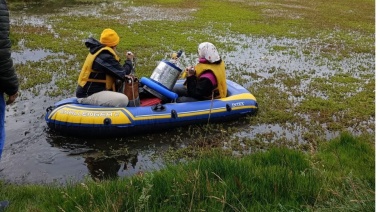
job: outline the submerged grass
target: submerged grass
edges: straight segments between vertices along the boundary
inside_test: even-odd
[[[96,182],[89,180],[80,184],[69,184],[65,186],[51,185],[47,186],[27,185],[19,186],[1,184],[0,199],[8,199],[11,203],[7,211],[161,211],[196,211],[200,210],[211,211],[247,211],[310,210],[314,211],[335,210],[346,210],[373,211],[375,206],[375,152],[373,144],[364,137],[358,138],[344,132],[340,137],[329,142],[324,142],[314,151],[309,154],[286,148],[271,148],[270,150],[240,157],[233,157],[225,152],[211,150],[206,152],[196,161],[171,165],[164,169],[150,173],[141,173],[132,177],[110,181]]]

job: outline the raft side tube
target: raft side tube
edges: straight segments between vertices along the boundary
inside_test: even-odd
[[[70,97],[72,98],[68,98],[60,101],[54,104],[55,107],[57,107],[67,104],[78,104],[79,102],[77,101],[77,97]]]

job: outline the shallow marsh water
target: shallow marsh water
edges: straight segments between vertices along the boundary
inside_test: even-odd
[[[69,97],[74,94],[56,97],[49,97],[45,95],[44,88],[55,86],[53,82],[37,86],[42,91],[37,95],[30,89],[21,91],[22,95],[15,104],[7,107],[6,118],[6,129],[7,137],[3,157],[0,163],[0,178],[10,183],[49,183],[53,182],[64,183],[70,181],[80,181],[87,177],[102,178],[99,176],[128,176],[161,168],[164,164],[163,154],[172,148],[181,149],[200,137],[190,135],[190,130],[182,129],[147,135],[139,135],[122,138],[98,139],[85,139],[59,136],[49,131],[44,119],[46,108],[63,98]],[[266,87],[276,89],[282,92],[281,97],[292,103],[292,107],[299,106],[305,98],[304,93],[329,98],[327,94],[311,86],[315,79],[327,79],[338,74],[347,74],[364,82],[371,80],[375,73],[375,65],[374,54],[356,54],[342,60],[321,56],[321,48],[314,45],[319,42],[318,38],[301,40],[282,38],[265,38],[242,35],[232,34],[227,37],[220,37],[224,42],[229,43],[232,50],[219,49],[228,69],[228,78],[238,81],[256,96],[259,104],[266,98],[263,94],[258,96],[255,92]],[[258,117],[222,124],[226,127],[236,127],[238,131],[229,137],[239,140],[260,138],[261,142],[271,143],[282,142],[288,145],[309,143],[305,132],[317,133],[322,140],[329,140],[339,135],[340,131],[329,128],[326,123],[319,123],[309,114],[299,111],[296,115],[300,121],[291,121],[284,123],[260,123],[253,121]],[[150,7],[129,7],[128,12],[136,19],[129,19],[135,21],[148,19],[163,20],[175,17],[186,18],[186,14],[195,10],[178,10],[178,15],[167,17],[168,11]],[[63,53],[52,53],[48,50],[43,49],[33,50],[25,48],[21,48],[11,54],[15,63],[22,64],[27,61],[34,62],[46,59],[53,60],[62,58]],[[49,30],[54,31],[54,26],[49,24],[43,16],[32,17],[21,13],[11,15],[11,23],[22,25],[47,25]],[[356,135],[367,133],[374,134],[374,116],[366,120],[361,120],[345,129]],[[249,145],[241,141],[239,147],[227,142],[222,146],[237,152],[241,151],[240,146],[246,146],[243,151],[249,151]],[[97,8],[93,11],[79,10],[74,13],[71,7],[69,13],[64,9],[68,15],[97,15]],[[182,64],[191,64],[196,56],[185,52],[182,60]],[[288,85],[288,78],[296,78],[298,83]],[[219,136],[220,131],[208,132],[208,136]],[[360,92],[360,86],[355,90],[350,91],[351,95]],[[284,110],[294,111],[284,106]],[[335,117],[336,121],[340,121],[339,117]],[[17,45],[22,47],[22,42]]]

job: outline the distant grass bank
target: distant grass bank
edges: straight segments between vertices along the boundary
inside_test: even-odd
[[[42,48],[52,52],[65,54],[59,56],[62,60],[55,61],[49,60],[36,63],[28,63],[22,66],[17,65],[17,69],[22,79],[21,84],[22,89],[30,89],[37,85],[51,82],[55,75],[61,76],[64,70],[64,80],[57,80],[56,87],[50,88],[47,94],[52,96],[61,95],[67,90],[73,92],[78,73],[87,51],[83,44],[83,40],[90,36],[98,37],[104,28],[112,27],[121,35],[121,41],[118,47],[119,51],[133,50],[138,58],[138,76],[149,76],[156,65],[155,61],[159,61],[169,53],[181,49],[189,53],[196,52],[197,44],[206,40],[214,43],[219,49],[232,50],[232,44],[220,38],[242,34],[250,36],[303,39],[316,38],[321,41],[309,46],[306,52],[320,51],[322,57],[340,60],[354,53],[364,53],[375,54],[375,0],[369,0],[362,1],[356,0],[344,1],[340,0],[324,1],[295,1],[284,3],[280,0],[261,0],[257,1],[243,0],[239,1],[229,0],[212,0],[208,1],[190,0],[157,0],[123,1],[118,2],[99,0],[34,1],[26,0],[8,3],[11,11],[15,14],[19,11],[24,11],[36,16],[43,24],[13,24],[11,28],[11,35],[14,45],[21,42],[23,46],[13,45],[14,50],[22,48],[38,49]],[[172,20],[162,17],[164,20],[149,19],[135,20],[138,15],[132,14],[128,7],[141,8],[149,11],[151,6],[158,9],[151,13],[164,13],[173,15]],[[66,15],[70,8],[81,9],[88,11],[103,4],[96,14],[87,15]],[[37,77],[28,78],[32,74]]]
[[[318,211],[332,210],[375,211],[375,151],[373,143],[343,133],[340,137],[329,142],[321,143],[317,150],[308,154],[285,148],[273,148],[266,152],[257,153],[239,158],[228,155],[224,155],[217,151],[210,152],[200,159],[189,163],[170,166],[165,169],[150,173],[142,173],[136,176],[112,181],[96,182],[90,180],[80,184],[68,185],[63,187],[51,185],[46,186],[28,185],[19,186],[1,184],[0,199],[8,199],[11,203],[7,211],[158,211],[294,211],[303,210]]]

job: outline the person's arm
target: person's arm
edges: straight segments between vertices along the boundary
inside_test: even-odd
[[[14,102],[18,96],[18,92],[14,93],[16,94],[10,95],[9,95],[7,100],[6,101],[6,105],[8,105]]]
[[[9,97],[6,101],[7,104],[14,102],[18,95],[19,83],[13,64],[13,61],[11,57],[11,42],[9,38],[9,32],[10,28],[9,21],[9,12],[5,1],[0,1],[0,60],[0,93],[3,92]]]
[[[133,68],[132,61],[128,60],[126,60],[124,66],[121,65],[120,62],[115,59],[111,53],[107,52],[101,52],[96,58],[92,66],[93,70],[102,71],[114,77],[123,81],[125,80],[125,75],[126,75],[130,74]]]
[[[123,67],[126,72],[126,75],[134,74],[134,69],[133,62],[134,54],[132,52],[128,51],[126,54],[126,58],[127,58],[124,63]]]
[[[19,84],[17,75],[16,74],[13,64],[12,58],[9,55],[9,58],[0,62],[0,91],[3,91],[8,97],[8,99],[6,99],[6,104],[10,104],[14,102],[18,95]],[[8,50],[1,49],[0,51],[0,55],[4,55],[2,53],[5,51],[10,51],[10,49]]]

